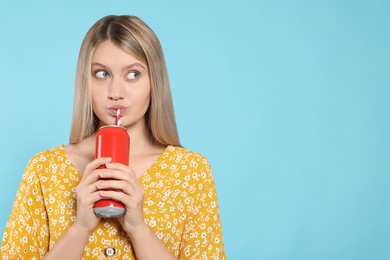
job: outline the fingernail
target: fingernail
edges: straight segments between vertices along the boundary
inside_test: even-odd
[[[115,165],[112,163],[107,163],[106,166],[107,168],[111,168]]]

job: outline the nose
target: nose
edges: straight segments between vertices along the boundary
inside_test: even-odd
[[[111,85],[110,83],[108,94],[108,98],[112,100],[119,100],[124,98],[124,87],[120,81],[121,80],[112,80]]]

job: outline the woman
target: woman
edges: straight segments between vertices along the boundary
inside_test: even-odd
[[[107,16],[98,21],[88,32],[81,46],[76,75],[74,110],[69,144],[41,152],[32,158],[25,171],[4,233],[1,251],[2,259],[22,258],[27,259],[103,259],[107,257],[124,259],[225,259],[215,186],[208,162],[203,156],[180,147],[164,56],[158,39],[149,27],[136,16]],[[121,122],[131,137],[130,154],[130,166],[112,162],[110,157],[94,159],[95,139],[97,130],[104,125],[115,124],[118,111]],[[93,204],[102,199],[110,199],[122,202],[126,208],[125,215],[116,219],[102,219],[93,213]],[[105,165],[107,169],[97,169],[101,165]]]

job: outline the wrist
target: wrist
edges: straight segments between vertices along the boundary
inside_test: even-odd
[[[91,235],[92,231],[87,229],[83,226],[79,224],[76,222],[74,222],[74,223],[69,229],[70,232],[73,232],[79,235],[87,238]]]
[[[131,241],[138,239],[136,238],[143,238],[149,235],[151,232],[150,228],[145,224],[139,226],[130,228],[126,230],[126,232]]]

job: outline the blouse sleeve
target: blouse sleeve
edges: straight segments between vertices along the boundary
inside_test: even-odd
[[[45,210],[44,200],[40,183],[41,172],[45,170],[44,164],[46,163],[45,157],[37,155],[29,162],[24,173],[19,187],[17,192],[12,211],[4,231],[1,249],[0,258],[5,260],[10,259],[39,259],[48,252],[49,231],[46,211]]]
[[[206,158],[200,155],[190,161],[190,167],[194,168],[193,176],[194,184],[193,182],[195,192],[193,192],[194,205],[188,216],[183,235],[180,251],[179,259],[185,260],[188,259],[210,259],[219,260],[226,259],[225,251],[222,239],[222,231],[217,197],[215,185],[209,164]]]

